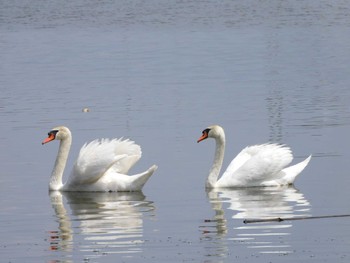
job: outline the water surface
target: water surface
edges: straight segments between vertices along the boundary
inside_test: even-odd
[[[0,5],[0,76],[1,164],[0,187],[1,227],[0,250],[4,262],[117,262],[174,262],[185,261],[208,262],[308,262],[349,262],[350,222],[348,218],[275,222],[259,224],[243,224],[245,218],[280,216],[295,217],[340,214],[349,214],[348,177],[350,109],[350,82],[349,9],[347,1],[271,1],[264,3],[257,1],[117,1],[4,1]],[[143,156],[132,172],[143,171],[155,162],[160,167],[140,193],[48,193],[48,181],[58,146],[55,142],[41,147],[41,142],[52,127],[64,124],[73,132],[73,143],[67,169],[71,167],[81,146],[87,141],[103,137],[125,137],[133,139],[142,146]],[[195,143],[203,129],[214,123],[222,125],[226,130],[227,144],[224,168],[245,145],[270,141],[288,144],[293,150],[296,163],[312,154],[312,161],[297,180],[294,187],[205,191],[204,184],[214,153],[214,142]],[[91,112],[81,112],[87,106]]]

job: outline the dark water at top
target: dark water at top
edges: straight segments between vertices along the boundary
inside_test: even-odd
[[[346,1],[201,1],[4,1],[0,2],[0,146],[0,210],[1,230],[0,247],[2,262],[162,262],[166,261],[225,262],[349,262],[350,218],[291,221],[244,225],[245,218],[287,217],[350,214],[348,188],[349,180],[350,73],[350,26],[349,5]],[[160,167],[144,188],[143,193],[74,193],[68,194],[48,193],[48,181],[58,146],[54,143],[41,147],[41,142],[51,128],[62,124],[68,126],[73,132],[73,144],[67,170],[71,167],[81,146],[87,141],[103,137],[129,137],[142,146],[143,157],[132,171],[143,171],[155,162]],[[206,191],[203,186],[215,151],[213,142],[195,143],[203,129],[214,123],[222,125],[226,130],[227,144],[224,168],[244,146],[270,141],[288,144],[293,150],[296,162],[313,153],[310,164],[296,181],[295,187]],[[81,112],[84,107],[91,109],[88,113]]]

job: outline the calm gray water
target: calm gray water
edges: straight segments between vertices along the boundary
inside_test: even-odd
[[[350,262],[350,217],[251,224],[242,223],[245,218],[288,217],[350,214],[349,176],[350,78],[350,13],[348,1],[215,1],[39,1],[3,0],[0,4],[0,118],[1,122],[0,149],[0,250],[2,262],[282,262]],[[80,148],[85,142],[102,137],[129,137],[142,146],[143,157],[132,171],[143,171],[155,162],[160,167],[140,193],[48,193],[48,181],[58,146],[56,142],[42,147],[41,142],[52,127],[63,124],[71,128],[73,135],[73,145],[67,169],[71,167]],[[297,179],[294,187],[205,191],[204,184],[214,153],[214,142],[195,143],[203,129],[216,122],[226,129],[227,145],[224,167],[246,145],[271,141],[288,144],[294,151],[296,162],[313,153],[311,163]],[[91,109],[88,113],[81,112],[84,107]]]

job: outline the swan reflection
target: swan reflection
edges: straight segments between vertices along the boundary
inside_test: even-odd
[[[58,221],[58,231],[50,231],[50,249],[69,252],[75,250],[83,251],[85,256],[89,258],[112,253],[125,253],[129,254],[143,251],[141,245],[144,241],[143,236],[143,221],[145,217],[153,217],[155,209],[152,202],[146,200],[142,192],[105,193],[71,192],[63,193],[56,191],[50,193],[51,203]],[[66,198],[69,210],[65,208],[63,195]]]
[[[299,217],[310,216],[311,205],[299,191],[293,187],[252,188],[219,190],[212,190],[207,193],[212,207],[216,214],[214,218],[216,232],[215,230],[211,233],[221,237],[229,235],[230,230],[228,226],[231,222],[226,221],[224,213],[233,212],[233,236],[225,238],[227,242],[234,242],[249,248],[256,249],[261,253],[272,253],[285,254],[292,253],[293,250],[288,242],[287,236],[291,234],[292,223],[287,221],[279,222],[267,222],[256,224],[243,224],[243,219],[259,219],[275,217]],[[224,209],[227,205],[228,210]],[[230,217],[226,214],[226,218]]]

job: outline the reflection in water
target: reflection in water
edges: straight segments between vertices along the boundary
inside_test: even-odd
[[[112,253],[125,253],[129,254],[143,251],[140,245],[144,242],[143,238],[143,221],[144,215],[154,217],[154,207],[152,202],[145,200],[145,196],[140,192],[128,193],[94,193],[68,192],[63,194],[70,208],[70,212],[65,209],[62,193],[55,191],[50,193],[50,199],[58,221],[58,231],[50,231],[50,249],[68,252],[78,249],[83,252],[85,257],[90,258]]]
[[[216,238],[224,239],[223,237],[229,234],[228,223],[225,218],[223,206],[227,204],[229,210],[234,211],[232,219],[239,219],[239,221],[234,220],[234,236],[226,238],[226,243],[223,242],[216,249],[223,250],[227,249],[227,243],[232,242],[243,245],[248,248],[256,249],[261,253],[270,253],[287,254],[292,253],[293,250],[288,243],[286,236],[291,235],[291,227],[293,226],[291,222],[267,222],[256,224],[243,224],[243,219],[281,217],[297,217],[310,216],[310,210],[311,206],[301,193],[293,187],[278,187],[266,188],[248,188],[240,189],[212,190],[207,193],[212,207],[216,214],[214,221],[216,230],[211,232],[215,234]],[[204,235],[208,236],[209,232],[204,232]]]
[[[228,253],[228,246],[226,236],[228,232],[227,225],[227,221],[225,217],[224,209],[222,208],[223,202],[221,198],[219,198],[217,192],[207,192],[209,197],[212,208],[215,212],[214,219],[210,220],[206,220],[204,225],[200,227],[203,235],[202,236],[201,241],[205,242],[210,245],[206,245],[206,256],[211,258],[215,258],[215,262],[222,262],[217,260],[220,258],[225,258]],[[204,262],[210,262],[209,260]]]

